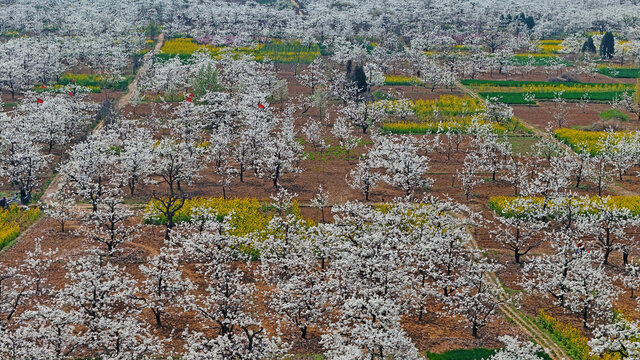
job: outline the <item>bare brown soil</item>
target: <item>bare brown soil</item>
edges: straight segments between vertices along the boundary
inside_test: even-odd
[[[299,174],[287,174],[282,177],[281,185],[297,194],[303,206],[303,216],[316,220],[320,218],[319,211],[306,206],[320,184],[329,191],[331,204],[364,199],[362,194],[346,186],[345,178],[357,162],[357,156],[368,150],[366,144],[345,157],[324,156],[314,160],[302,160],[299,165],[305,170]],[[525,335],[522,329],[502,316],[481,331],[481,337],[476,339],[453,318],[437,317],[438,304],[429,307],[431,313],[421,322],[409,317],[403,320],[403,326],[420,350],[439,352],[455,348],[496,347],[500,345],[495,339],[504,333]],[[15,245],[0,255],[0,263],[5,265],[18,264],[23,260],[26,252],[34,248],[34,238],[41,238],[43,250],[57,248],[63,259],[54,264],[46,276],[54,287],[60,288],[66,283],[64,266],[67,260],[80,256],[87,245],[80,235],[77,222],[69,223],[65,233],[59,232],[59,225],[50,218],[44,218],[32,226]],[[473,190],[468,202],[455,177],[456,171],[461,168],[467,144],[463,143],[459,152],[453,152],[449,158],[446,153],[432,152],[429,174],[436,181],[428,193],[443,197],[447,196],[466,205],[490,219],[494,216],[487,206],[490,196],[513,195],[513,189],[502,180],[490,181],[491,174],[482,175],[487,181]],[[126,245],[122,255],[113,260],[128,269],[135,278],[141,278],[137,265],[157,253],[162,244],[164,230],[161,226],[142,225],[138,238]],[[520,290],[521,266],[514,263],[512,254],[489,237],[488,229],[478,228],[474,230],[474,237],[478,245],[492,259],[506,265],[498,274],[499,279],[507,288]],[[236,179],[227,193],[227,197],[250,197],[266,200],[275,191],[270,180],[258,178],[251,172],[247,172],[244,183]],[[223,196],[211,165],[203,166],[201,177],[192,184],[182,184],[187,196]],[[537,107],[515,106],[515,114],[528,124],[542,130],[553,117],[553,103],[542,103]],[[611,107],[604,104],[589,104],[584,112],[568,103],[568,126],[590,126],[599,121],[599,113]],[[549,300],[539,296],[525,296],[522,311],[534,317],[538,309],[545,309],[562,319],[581,327],[579,319],[552,307]],[[419,87],[394,87],[380,87],[391,95],[399,93],[412,99],[432,99],[443,94],[461,95],[463,92],[438,89],[434,91]],[[321,352],[318,330],[312,329],[308,341],[300,340],[295,329],[288,328],[283,336],[294,344],[294,352],[302,354]],[[136,107],[129,104],[123,107],[122,113],[131,118],[149,117],[154,107],[158,114],[168,115],[171,110],[161,110],[159,104],[143,103]],[[309,90],[296,83],[293,66],[281,66],[279,76],[288,80],[291,98],[301,94],[309,94]],[[127,202],[144,203],[154,194],[167,192],[161,185],[141,185]],[[388,201],[404,193],[398,189],[385,184],[373,190],[371,202]],[[168,321],[178,335],[186,326],[198,327],[191,313]],[[640,179],[634,176],[638,169],[632,169],[618,185],[622,188],[635,192],[640,191]],[[637,303],[626,294],[622,294],[617,306],[633,318],[640,318],[635,309]],[[303,116],[298,113],[296,126],[300,129],[308,117],[317,115],[313,109]],[[620,254],[613,253],[612,273],[620,272]],[[548,76],[540,71],[535,71],[525,80],[546,80]],[[525,263],[532,256],[550,251],[548,245],[540,247],[524,258]],[[173,347],[179,351],[182,344],[177,334],[173,339]],[[105,94],[92,94],[91,100],[97,102],[104,100]],[[171,336],[167,329],[155,329],[160,336]],[[623,123],[629,130],[638,128],[637,123]],[[144,317],[153,324],[152,314],[146,311]],[[258,288],[265,290],[267,285],[258,281]],[[330,111],[331,119],[335,119],[335,111]],[[583,188],[578,193],[593,192]],[[596,80],[604,82],[611,79],[600,79],[597,75]],[[194,280],[201,282],[193,270]],[[266,311],[268,307],[264,303],[260,306]],[[120,94],[108,94],[112,99]],[[495,80],[500,76],[487,76]],[[364,134],[363,139],[368,142],[368,136]],[[308,145],[305,151],[313,151]],[[330,136],[329,127],[325,135]],[[635,251],[631,257],[639,256]],[[9,101],[4,93],[3,100]]]
[[[566,127],[578,127],[587,130],[591,129],[598,130],[611,126],[618,130],[636,130],[640,128],[640,122],[636,121],[634,115],[627,113],[631,120],[627,122],[615,121],[616,120],[605,121],[600,117],[600,113],[613,107],[608,104],[601,104],[595,103],[587,105],[583,111],[576,103],[568,103],[564,106],[567,111],[566,122]],[[535,106],[518,105],[513,106],[515,115],[529,124],[539,129],[544,130],[550,121],[555,125],[554,115],[556,112],[556,104],[552,102],[540,102]]]

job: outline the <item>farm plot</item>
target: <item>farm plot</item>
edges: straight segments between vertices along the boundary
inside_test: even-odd
[[[442,95],[436,100],[418,100],[413,102],[401,101],[382,101],[378,103],[388,114],[397,115],[381,124],[381,130],[394,134],[433,134],[450,132],[467,133],[474,124],[481,124],[489,120],[494,131],[501,134],[506,132],[513,133],[525,133],[529,131],[514,117],[497,117],[493,119],[487,119],[485,104],[471,97],[461,97],[449,95]],[[411,112],[414,120],[408,118]]]
[[[220,57],[224,52],[229,52],[235,56],[243,55],[252,55],[258,61],[263,61],[269,59],[279,63],[297,63],[308,64],[321,55],[321,50],[318,44],[313,44],[305,45],[298,41],[294,41],[284,42],[276,40],[266,43],[261,43],[251,47],[216,46],[208,44],[198,44],[195,39],[189,38],[174,38],[166,41],[162,48],[160,53],[156,55],[157,58],[165,60],[177,56],[184,60],[188,60],[196,51],[204,51],[208,52],[215,57]]]
[[[5,209],[0,208],[0,251],[9,245],[19,236],[21,232],[35,222],[40,215],[40,209],[36,207],[27,209],[14,205],[12,205]]]
[[[621,98],[624,93],[633,93],[634,89],[633,85],[629,84],[584,83],[525,81],[473,80],[461,80],[462,84],[468,86],[477,91],[480,96],[487,99],[494,99],[508,104],[529,105],[534,104],[538,101],[550,101],[558,97],[571,101],[576,101],[585,100],[593,102],[609,102]]]

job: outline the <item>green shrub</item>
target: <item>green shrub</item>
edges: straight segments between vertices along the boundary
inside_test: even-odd
[[[197,72],[196,76],[192,79],[191,84],[193,89],[193,93],[198,97],[202,96],[208,92],[206,91],[216,92],[221,90],[222,88],[219,83],[218,78],[218,72],[215,68],[210,65],[206,66],[208,67],[203,67]]]
[[[387,93],[381,90],[377,90],[372,92],[372,97],[373,95],[374,100],[395,100],[395,98]]]
[[[599,116],[604,120],[609,120],[613,119],[621,121],[628,121],[630,120],[629,116],[622,112],[616,109],[610,109],[600,113]]]

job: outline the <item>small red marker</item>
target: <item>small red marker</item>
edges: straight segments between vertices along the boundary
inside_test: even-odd
[[[75,78],[74,80],[72,77],[71,82],[75,82]]]
[[[191,102],[192,100],[192,99],[188,97],[187,96],[186,101]]]
[[[188,97],[193,98],[194,96],[194,94],[190,93],[188,96]]]
[[[37,102],[40,104],[44,103],[43,102],[43,99],[37,98]]]
[[[264,109],[265,107],[265,106],[259,103],[258,106],[260,109]]]
[[[41,85],[42,90],[43,89],[46,89],[48,87],[45,85]]]
[[[69,91],[68,94],[70,96],[74,96],[74,95],[72,91]]]

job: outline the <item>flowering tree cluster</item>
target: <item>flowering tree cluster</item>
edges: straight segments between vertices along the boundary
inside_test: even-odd
[[[347,353],[357,357],[401,356],[419,359],[418,351],[400,321],[401,317],[414,316],[420,318],[433,308],[430,303],[440,303],[448,310],[435,316],[455,315],[476,336],[495,316],[499,304],[497,287],[484,275],[498,268],[467,246],[471,238],[464,228],[471,221],[464,216],[469,210],[452,202],[430,199],[415,203],[391,202],[385,211],[360,203],[349,203],[334,207],[335,222],[312,225],[285,211],[270,221],[266,232],[236,236],[229,216],[220,216],[210,209],[196,209],[191,221],[176,226],[162,247],[133,273],[118,264],[123,239],[130,240],[135,232],[126,222],[127,212],[108,198],[99,201],[97,212],[88,217],[88,238],[93,240],[78,258],[61,260],[56,253],[36,249],[23,268],[6,271],[2,281],[4,302],[2,353],[20,357],[36,353],[64,357],[86,354],[126,358],[172,351],[188,358],[240,357],[257,359],[287,353],[289,346],[279,335],[280,331],[292,328],[304,339],[310,332],[321,333],[326,356],[333,359]],[[174,334],[184,340],[184,349],[154,337],[153,327],[174,328],[178,319],[193,316],[197,321],[183,332]],[[53,261],[64,261],[67,280],[63,288],[52,288],[44,275]],[[250,253],[243,251],[252,247],[260,253],[259,265],[252,263]],[[279,314],[279,324],[275,330],[265,322],[274,314]],[[144,321],[145,313],[152,314],[153,322]],[[256,286],[256,281],[264,281],[269,287]],[[266,298],[266,309],[256,301]]]

